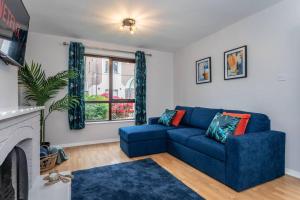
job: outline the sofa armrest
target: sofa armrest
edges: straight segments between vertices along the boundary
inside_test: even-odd
[[[148,124],[150,125],[154,124],[158,124],[158,121],[160,117],[152,117],[148,119]]]
[[[285,133],[276,131],[267,131],[265,132],[250,133],[242,136],[230,136],[225,144],[226,154],[226,184],[238,191],[240,191],[257,185],[271,180],[284,175],[285,171]]]

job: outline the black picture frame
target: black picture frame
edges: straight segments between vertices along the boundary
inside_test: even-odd
[[[244,45],[224,52],[224,80],[229,80],[236,79],[247,78],[247,45]],[[230,71],[232,71],[234,70],[227,70],[229,69],[228,62],[228,56],[235,54],[236,60],[231,62],[236,62],[236,68],[235,72],[232,72],[231,76],[230,74],[229,76]],[[238,59],[240,59],[242,60],[240,64],[238,63]],[[242,58],[241,56],[240,58],[241,53],[239,52],[243,52]],[[238,74],[233,74],[235,73],[237,73]],[[237,54],[239,55],[236,55]]]
[[[195,63],[196,71],[196,84],[198,84],[211,83],[212,81],[211,61],[211,57],[207,57],[196,61]],[[200,72],[201,69],[199,68],[201,67],[200,64],[202,63],[206,63],[204,62],[208,63],[208,66],[207,67],[203,66],[203,73],[202,78],[203,76],[204,80],[200,80],[199,78]],[[208,75],[204,74],[205,72],[206,74],[205,70],[208,71]]]

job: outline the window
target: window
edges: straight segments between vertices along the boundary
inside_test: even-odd
[[[121,63],[119,62],[113,62],[113,73],[115,74],[119,73],[119,65],[121,65]]]
[[[135,61],[132,59],[128,59],[112,57],[108,57],[95,55],[85,55],[85,64],[86,68],[85,73],[85,112],[87,121],[96,121],[119,120],[123,120],[134,119],[135,97],[135,90],[134,86],[135,78],[134,76],[135,72]]]
[[[109,60],[105,59],[102,59],[102,61],[104,68],[104,73],[109,73]]]

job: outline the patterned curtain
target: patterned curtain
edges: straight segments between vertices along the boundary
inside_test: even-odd
[[[69,85],[68,90],[70,96],[75,96],[79,97],[80,104],[75,108],[71,109],[70,108],[68,112],[69,124],[70,129],[83,129],[85,126],[85,112],[84,91],[84,51],[85,49],[82,43],[72,42],[70,43],[69,52],[69,70],[72,70],[77,72],[78,73],[78,77],[74,79],[70,79],[69,81]]]
[[[145,56],[144,52],[138,50],[135,54],[136,65],[135,76],[135,96],[136,100],[135,105],[135,121],[136,125],[141,125],[146,123],[147,122],[146,115],[146,63]]]

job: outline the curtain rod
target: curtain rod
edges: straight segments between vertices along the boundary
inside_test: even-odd
[[[131,54],[135,55],[135,52],[129,51],[119,50],[115,49],[101,48],[98,47],[84,46],[88,49],[92,49],[106,51],[114,52],[123,53]],[[70,43],[66,42],[61,43],[65,46],[69,46],[69,44]],[[145,53],[145,55],[151,57],[152,55],[153,54]]]

